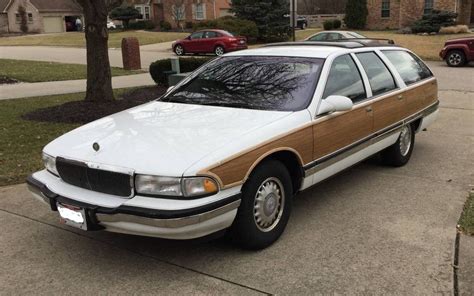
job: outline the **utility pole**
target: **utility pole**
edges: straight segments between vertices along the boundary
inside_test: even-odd
[[[290,24],[292,32],[292,35],[293,41],[296,41],[296,35],[295,28],[297,24],[297,0],[290,0]]]

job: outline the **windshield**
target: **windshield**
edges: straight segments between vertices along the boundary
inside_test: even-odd
[[[162,98],[161,101],[191,104],[230,107],[262,110],[293,111],[302,110],[308,106],[313,95],[324,59],[287,57],[240,56],[238,57],[222,57],[207,64],[194,73],[192,79]]]

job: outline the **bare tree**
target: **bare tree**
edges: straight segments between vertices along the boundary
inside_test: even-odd
[[[97,102],[100,101],[111,101],[115,99],[112,88],[111,73],[108,51],[108,40],[107,17],[110,10],[121,5],[124,0],[76,0],[83,9],[85,21],[85,32],[87,52],[87,90],[85,100]]]
[[[181,22],[185,20],[185,13],[186,13],[185,9],[185,5],[184,0],[175,0],[173,5],[172,6],[172,17],[173,19],[176,23],[177,27],[181,27],[182,29],[182,25]]]

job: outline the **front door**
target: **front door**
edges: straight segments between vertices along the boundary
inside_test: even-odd
[[[331,67],[324,93],[322,98],[324,99],[331,95],[340,95],[348,97],[353,101],[354,105],[352,110],[345,112],[337,112],[333,114],[329,114],[322,118],[317,118],[313,130],[314,145],[313,154],[314,164],[316,164],[314,172],[317,172],[319,163],[324,168],[324,163],[339,156],[356,144],[368,136],[373,132],[373,115],[372,106],[364,102],[367,97],[366,90],[360,73],[354,61],[351,56],[347,54],[339,57],[335,59]],[[316,177],[313,182],[318,182],[321,180]]]
[[[191,52],[195,53],[198,52],[202,52],[203,48],[202,44],[204,33],[205,32],[195,32],[189,36],[189,39],[184,43],[186,52]]]

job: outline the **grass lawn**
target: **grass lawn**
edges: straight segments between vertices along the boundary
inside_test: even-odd
[[[83,100],[85,93],[72,94],[51,96],[36,98],[17,99],[0,101],[0,186],[22,183],[28,175],[42,168],[41,152],[43,147],[49,142],[68,131],[72,130],[80,124],[66,124],[39,122],[23,120],[20,116],[25,113],[38,109],[62,104],[70,101]],[[116,95],[123,93],[125,89],[115,90]]]
[[[458,224],[462,232],[467,234],[474,235],[474,191],[471,191],[469,195],[468,199],[465,204],[463,213],[462,214]]]
[[[69,32],[66,33],[34,35],[30,35],[11,37],[4,37],[0,38],[0,46],[55,46],[78,47],[85,47],[85,37],[84,33],[78,32]],[[109,48],[121,48],[121,42],[123,37],[134,37],[138,38],[140,45],[150,44],[171,41],[186,37],[190,33],[172,32],[159,32],[137,31],[118,31],[109,33]]]
[[[57,81],[81,79],[87,79],[87,69],[86,65],[72,64],[66,64],[50,62],[44,62],[20,60],[0,59],[0,76],[4,76],[24,82],[36,82]],[[119,68],[112,67],[112,76],[119,76],[143,73],[143,71],[130,71]]]
[[[443,47],[446,40],[467,37],[474,37],[474,33],[443,35],[435,35],[423,36],[408,34],[397,34],[396,31],[355,31],[370,38],[378,38],[393,39],[395,43],[413,51],[423,59],[428,60],[440,60],[439,56],[439,52]],[[309,29],[305,30],[297,30],[297,39],[300,40],[304,39],[322,30],[320,29]]]

